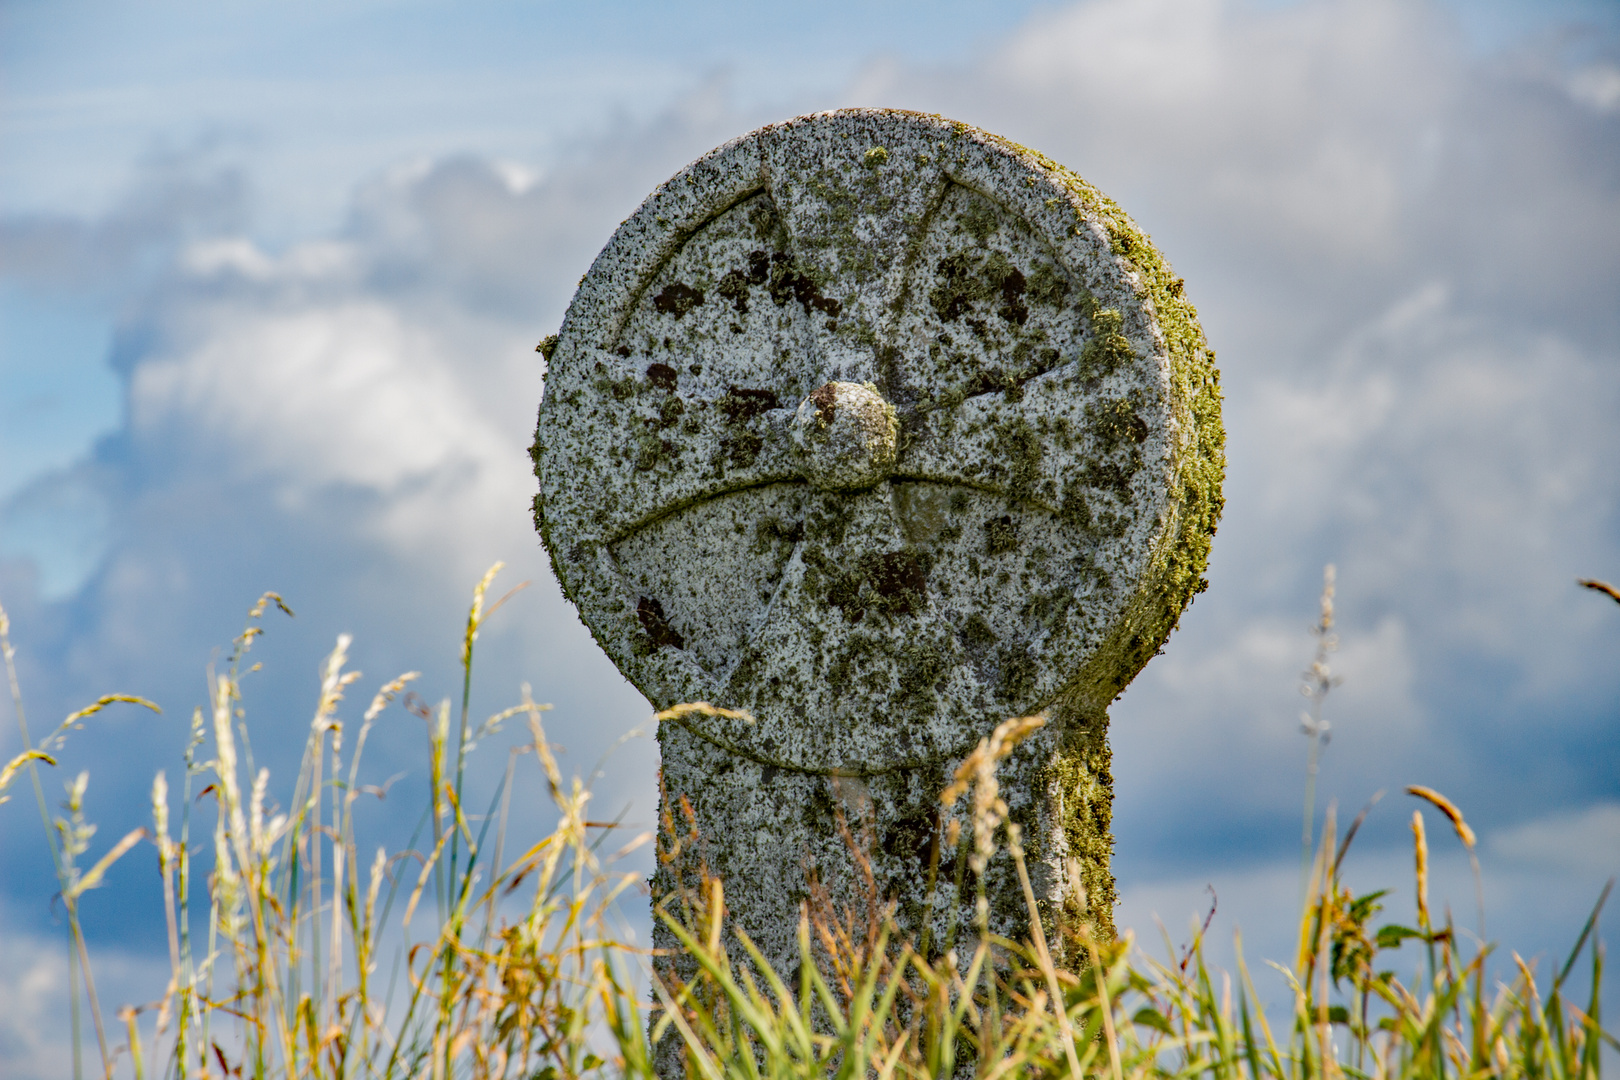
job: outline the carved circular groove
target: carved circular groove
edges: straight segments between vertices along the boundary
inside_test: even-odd
[[[1221,436],[1214,360],[1169,267],[1120,210],[1073,173],[995,136],[939,118],[886,110],[840,110],[765,127],[705,155],[660,187],[617,231],[580,284],[550,356],[534,451],[540,489],[535,516],[561,585],[614,663],[659,707],[695,700],[749,712],[754,720],[693,716],[684,721],[703,738],[772,766],[863,774],[943,760],[967,750],[998,721],[1064,700],[1102,709],[1161,644],[1199,581],[1219,505]]]
[[[808,395],[798,408],[794,425],[794,439],[800,453],[804,477],[812,484],[826,491],[854,491],[870,487],[887,477],[895,464],[899,427],[894,408],[871,386],[844,382],[828,382]]]

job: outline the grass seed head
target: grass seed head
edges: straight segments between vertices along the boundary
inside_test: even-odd
[[[1451,823],[1459,839],[1470,851],[1474,850],[1476,839],[1475,833],[1466,822],[1459,808],[1446,797],[1432,788],[1418,785],[1407,786],[1406,793],[1428,801],[1445,815]]]
[[[1428,906],[1428,850],[1424,822],[1421,810],[1414,810],[1411,827],[1414,837],[1414,848],[1417,914],[1420,928],[1427,932],[1431,925]]]

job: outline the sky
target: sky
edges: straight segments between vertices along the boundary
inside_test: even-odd
[[[1120,925],[1179,940],[1216,893],[1215,941],[1242,927],[1250,959],[1286,956],[1297,891],[1306,742],[1298,723],[1324,564],[1338,567],[1338,646],[1318,794],[1347,817],[1385,788],[1350,861],[1352,885],[1393,888],[1390,916],[1411,918],[1408,783],[1445,791],[1478,830],[1491,938],[1530,957],[1569,947],[1604,881],[1620,870],[1620,606],[1574,581],[1620,575],[1620,3],[1339,0],[1083,0],[1077,3],[448,3],[0,0],[0,583],[34,732],[105,691],[145,695],[165,712],[109,711],[72,736],[46,790],[85,770],[101,846],[142,822],[153,771],[174,773],[206,671],[263,590],[276,589],[298,615],[269,621],[244,698],[258,760],[289,786],[316,696],[316,663],[347,632],[364,689],[415,668],[431,701],[457,692],[457,645],[472,584],[499,558],[502,584],[535,583],[501,610],[479,642],[474,712],[501,709],[531,682],[570,766],[584,773],[649,714],[558,594],[527,512],[535,486],[526,454],[544,374],[533,345],[558,327],[574,285],[615,228],[657,184],[703,152],[760,124],[840,105],[936,111],[1015,139],[1074,168],[1125,206],[1182,275],[1222,367],[1228,440],[1227,503],[1203,595],[1112,712]],[[48,860],[30,796],[0,807],[0,1072],[60,1076],[66,1052],[65,961]],[[145,1001],[161,992],[163,942],[151,853],[128,856],[83,907],[106,999]],[[598,804],[651,820],[657,753],[644,735],[611,752],[596,781]],[[422,783],[421,725],[397,711],[367,751],[377,778]],[[1437,839],[1438,883],[1461,914],[1474,902],[1466,859]],[[490,791],[506,755],[496,744],[475,759],[474,788]],[[516,811],[543,829],[546,805],[538,782],[520,788]],[[383,809],[370,829],[395,845],[405,838]],[[0,759],[20,748],[10,716],[0,728]]]

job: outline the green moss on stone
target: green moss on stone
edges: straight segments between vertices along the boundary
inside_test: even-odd
[[[1071,882],[1062,890],[1063,902],[1058,921],[1071,927],[1087,922],[1104,941],[1117,935],[1112,914],[1119,900],[1110,866],[1114,843],[1111,831],[1113,782],[1106,712],[1073,717],[1065,724],[1055,753],[1049,761],[1041,785],[1054,805],[1064,843],[1066,859],[1073,861],[1083,892],[1074,890]],[[1053,937],[1061,943],[1065,938],[1060,927]]]
[[[1115,202],[1070,170],[1043,155],[994,136],[987,137],[1039,165],[1069,192],[1075,207],[1075,229],[1081,233],[1095,222],[1105,229],[1112,253],[1126,260],[1155,317],[1170,360],[1170,400],[1180,444],[1172,450],[1171,511],[1143,588],[1119,627],[1071,688],[1071,697],[1104,706],[1166,641],[1192,597],[1207,588],[1206,571],[1211,543],[1223,506],[1221,487],[1225,464],[1219,372],[1183,283],[1147,237]],[[1106,310],[1093,317],[1101,330]]]

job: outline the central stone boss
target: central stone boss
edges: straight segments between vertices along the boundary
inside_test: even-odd
[[[919,935],[926,910],[943,926],[954,908],[971,926],[971,901],[951,889],[961,851],[944,850],[939,797],[957,763],[1004,718],[1046,711],[1050,721],[1001,767],[1003,793],[1024,828],[1038,899],[1054,932],[1078,919],[1113,933],[1107,706],[1164,642],[1202,578],[1221,503],[1222,447],[1217,372],[1179,278],[1117,206],[1073,173],[1001,138],[941,118],[890,110],[842,110],[770,125],[706,154],[658,189],[616,232],[582,281],[557,337],[542,344],[549,364],[535,445],[537,523],[562,586],[605,651],[657,708],[704,700],[750,719],[694,714],[659,729],[665,798],[691,804],[700,838],[654,873],[655,901],[692,878],[700,860],[724,880],[731,915],[785,972],[796,962],[795,930],[812,871],[844,901],[863,892],[839,816],[867,850],[881,898],[896,900],[901,926]],[[1026,932],[1025,906],[1011,866],[994,860],[988,876],[994,930]]]

